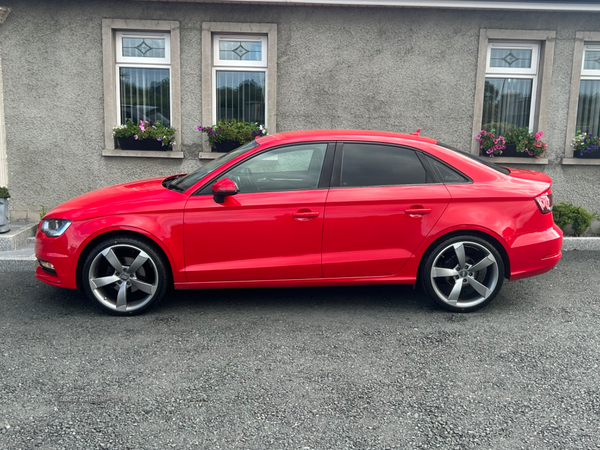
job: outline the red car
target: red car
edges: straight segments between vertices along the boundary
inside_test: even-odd
[[[171,284],[175,289],[353,285],[368,284],[421,284],[431,299],[450,311],[469,312],[488,304],[498,293],[505,278],[514,280],[548,272],[561,259],[562,231],[553,223],[551,179],[540,172],[502,167],[418,135],[364,131],[330,130],[279,133],[262,137],[207,164],[194,173],[121,184],[81,195],[50,211],[41,222],[36,238],[37,279],[55,286],[83,290],[102,310],[115,315],[136,315],[156,304]]]

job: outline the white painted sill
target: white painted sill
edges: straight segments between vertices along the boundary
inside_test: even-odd
[[[152,158],[175,159],[183,159],[184,155],[182,151],[152,151],[132,150],[110,149],[105,149],[102,153],[103,156],[112,157],[123,157]]]
[[[563,166],[564,165],[569,165],[592,166],[600,166],[600,158],[596,159],[588,159],[568,157],[564,157],[562,161]]]

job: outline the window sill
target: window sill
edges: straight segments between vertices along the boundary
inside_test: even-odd
[[[490,161],[494,163],[510,164],[529,165],[548,165],[548,158],[537,158],[533,157],[529,158],[513,157],[495,157],[493,158],[489,158]]]
[[[200,152],[199,155],[199,159],[202,160],[213,160],[227,153],[219,152]]]
[[[593,158],[588,159],[578,158],[565,157],[562,161],[563,166],[564,165],[585,165],[596,166],[600,165],[600,158],[597,159]]]
[[[132,157],[155,158],[178,159],[183,159],[184,155],[182,151],[153,151],[131,150],[109,149],[105,149],[102,153],[103,156],[114,157]]]

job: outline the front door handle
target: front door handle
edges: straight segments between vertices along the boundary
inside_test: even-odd
[[[420,207],[422,208],[410,208],[406,210],[405,209],[405,213],[412,216],[423,215],[431,213],[433,211],[430,209]]]
[[[293,217],[300,220],[305,219],[310,219],[315,218],[319,216],[319,212],[317,211],[313,211],[306,209],[302,209],[294,213],[292,213],[292,217]]]

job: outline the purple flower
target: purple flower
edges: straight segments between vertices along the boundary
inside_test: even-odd
[[[158,136],[157,141],[162,141],[162,139],[163,138],[159,137]]]
[[[203,129],[202,125],[201,127],[200,125],[198,128],[199,131],[202,131]]]

